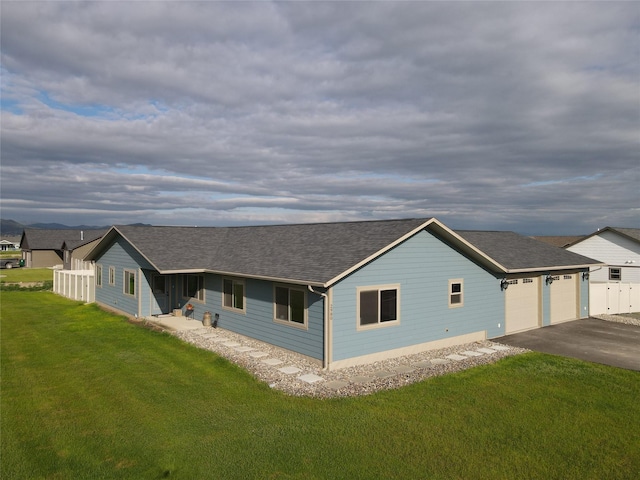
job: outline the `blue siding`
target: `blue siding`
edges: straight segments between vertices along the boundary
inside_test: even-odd
[[[294,286],[304,289],[307,299],[308,320],[306,329],[299,328],[274,322],[273,307],[274,303],[273,282],[245,279],[246,314],[222,308],[222,276],[204,273],[205,298],[204,302],[193,298],[182,298],[184,275],[169,275],[171,308],[183,308],[189,302],[195,307],[191,318],[201,320],[206,311],[219,315],[218,325],[223,328],[300,353],[319,360],[323,360],[324,344],[323,328],[324,318],[324,302],[322,297],[308,291],[306,285]],[[103,267],[103,286],[96,289],[96,301],[133,315],[144,316],[152,316],[155,302],[152,291],[152,276],[156,271],[132,246],[119,237],[95,262]],[[124,270],[136,271],[136,296],[124,294]],[[115,285],[108,285],[108,270],[110,266],[115,267]]]
[[[485,330],[489,339],[504,334],[504,297],[499,286],[499,279],[440,241],[427,231],[422,231],[340,282],[333,289],[332,335],[333,360],[336,361]],[[356,304],[356,287],[383,284],[400,284],[400,324],[362,331],[357,331]],[[463,279],[464,307],[448,308],[449,279]]]
[[[585,318],[589,316],[589,279],[583,279],[582,275],[589,270],[581,270],[579,274],[580,288],[580,307],[579,318]]]
[[[149,288],[148,282],[140,272],[140,268],[151,269],[151,265],[127,242],[119,238],[96,260],[96,264],[102,265],[103,275],[102,287],[96,287],[96,301],[111,307],[116,308],[131,315],[137,315],[142,316],[147,314],[143,306],[149,304],[148,292]],[[134,271],[136,275],[136,295],[125,295],[124,290],[124,270]],[[109,285],[109,267],[115,267],[115,285]],[[141,288],[143,293],[140,295]]]
[[[219,314],[219,326],[228,330],[321,360],[323,359],[324,344],[323,335],[323,297],[307,291],[308,328],[304,329],[274,322],[273,308],[274,302],[273,283],[254,279],[245,279],[245,294],[246,300],[245,313],[230,310],[222,307],[222,276],[211,274],[207,274],[205,281],[205,297],[206,301],[205,305],[192,302],[195,308],[196,318],[202,318],[203,311],[210,311],[212,315]],[[306,286],[293,286],[306,289]]]

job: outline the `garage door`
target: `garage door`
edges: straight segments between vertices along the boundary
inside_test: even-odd
[[[540,295],[539,288],[540,280],[538,276],[532,278],[522,278],[509,280],[509,284],[505,294],[505,310],[506,314],[505,323],[505,332],[508,334],[539,327],[540,309]]]
[[[564,275],[557,275],[553,277],[554,281],[550,284],[550,323],[557,323],[578,318],[578,301],[577,284],[578,274]]]

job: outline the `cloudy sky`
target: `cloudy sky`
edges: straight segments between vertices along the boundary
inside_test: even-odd
[[[585,234],[605,226],[640,227],[640,3],[636,2],[469,2],[79,2],[1,1],[1,216],[19,221],[101,225],[141,222],[159,225],[246,225],[434,216],[452,228],[512,230],[529,234]]]

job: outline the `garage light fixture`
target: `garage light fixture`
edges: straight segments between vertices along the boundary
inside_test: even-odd
[[[545,281],[547,285],[553,284],[554,278],[551,274],[547,275]]]
[[[501,290],[503,291],[507,289],[509,285],[509,281],[505,278],[503,278],[500,283]]]
[[[588,280],[589,278],[589,272],[586,271],[582,273],[582,280]]]

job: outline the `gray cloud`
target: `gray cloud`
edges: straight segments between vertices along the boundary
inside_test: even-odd
[[[457,228],[507,228],[526,233],[586,233],[604,225],[639,226],[640,63],[637,54],[640,7],[635,3],[345,2],[127,2],[5,2],[2,6],[2,217],[21,220],[103,224],[137,222],[208,225],[434,216]]]

